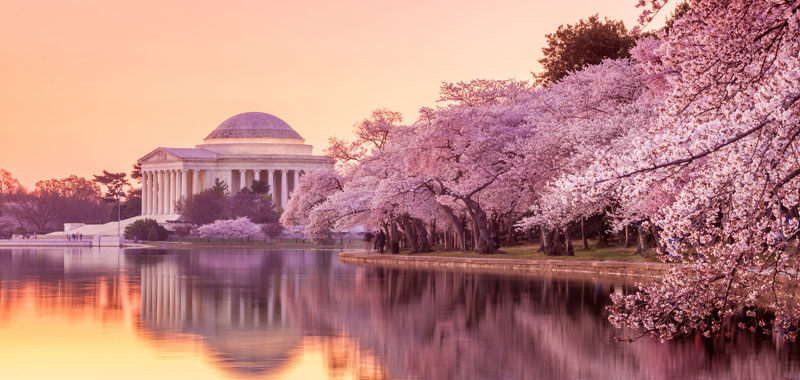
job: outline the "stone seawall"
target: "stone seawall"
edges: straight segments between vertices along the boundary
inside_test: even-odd
[[[339,261],[344,263],[364,265],[379,265],[383,266],[457,270],[483,271],[497,273],[533,273],[540,274],[550,272],[554,272],[632,277],[660,277],[668,270],[669,264],[609,261],[563,260],[554,259],[540,260],[482,258],[464,258],[450,257],[395,255],[368,254],[362,251],[341,251],[339,255]]]
[[[46,239],[36,239],[34,240],[0,240],[0,247],[28,247],[32,248],[49,247],[92,247],[92,240],[76,241]]]

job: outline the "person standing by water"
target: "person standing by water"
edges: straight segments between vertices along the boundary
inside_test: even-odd
[[[379,231],[375,239],[375,245],[380,254],[383,254],[384,252],[385,247],[386,243],[386,234],[382,231],[384,230],[379,230]]]
[[[369,253],[372,249],[372,244],[371,244],[374,237],[373,233],[368,231],[366,231],[364,235],[364,241],[366,242],[365,246],[365,250]]]

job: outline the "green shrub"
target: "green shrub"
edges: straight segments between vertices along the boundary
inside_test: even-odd
[[[153,241],[158,240],[159,236],[158,232],[156,227],[152,227],[149,231],[147,236],[147,240]]]
[[[142,240],[159,241],[167,239],[169,234],[168,230],[158,224],[154,219],[147,218],[138,220],[125,227],[124,233],[124,237],[129,240],[135,240],[137,239]]]
[[[11,238],[15,228],[15,223],[10,218],[0,217],[0,239],[7,239]]]

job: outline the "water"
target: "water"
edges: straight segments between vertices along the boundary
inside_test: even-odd
[[[697,336],[663,344],[644,338],[630,344],[613,341],[622,332],[609,326],[604,308],[610,292],[630,290],[620,279],[553,276],[531,277],[354,266],[338,263],[334,252],[321,251],[194,250],[1,249],[0,254],[0,379],[32,378],[37,379],[214,379],[218,378],[281,379],[517,379],[595,378],[599,379],[800,378],[798,346],[738,331],[732,340],[707,340]]]

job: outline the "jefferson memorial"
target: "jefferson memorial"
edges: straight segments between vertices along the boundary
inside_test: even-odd
[[[234,194],[246,187],[250,189],[254,181],[265,180],[269,186],[271,195],[277,209],[284,209],[301,175],[308,170],[333,165],[333,160],[327,157],[312,155],[312,149],[298,133],[284,121],[270,114],[258,112],[248,112],[233,116],[223,122],[204,139],[203,143],[191,148],[175,148],[159,147],[138,160],[142,171],[142,215],[173,215],[177,218],[176,202],[180,199],[187,199],[200,192],[214,186],[216,179],[226,183],[230,192]]]

